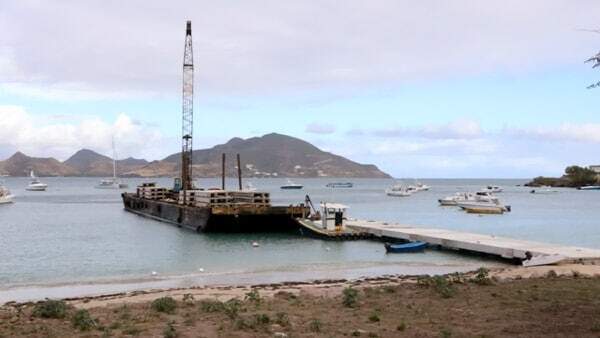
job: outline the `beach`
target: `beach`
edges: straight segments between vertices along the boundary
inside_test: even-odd
[[[150,290],[66,299],[64,314],[59,318],[42,318],[39,309],[45,302],[9,303],[0,308],[0,337],[72,336],[91,337],[131,336],[152,337],[283,337],[354,336],[377,337],[420,336],[426,337],[563,336],[597,336],[600,326],[597,316],[600,304],[600,265],[569,264],[543,267],[514,267],[450,274],[438,277],[418,276],[389,276],[351,280],[325,280],[308,282]]]

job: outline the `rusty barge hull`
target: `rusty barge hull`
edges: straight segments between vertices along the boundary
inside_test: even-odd
[[[308,208],[303,206],[259,206],[239,204],[234,204],[222,206],[205,207],[181,205],[174,201],[156,200],[140,197],[132,193],[123,193],[122,197],[125,210],[132,213],[199,232],[298,232],[298,224],[295,219],[309,213]]]

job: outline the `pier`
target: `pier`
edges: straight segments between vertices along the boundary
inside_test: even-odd
[[[522,260],[527,259],[528,253],[534,256],[542,256],[559,255],[564,256],[566,261],[585,261],[600,260],[600,250],[587,248],[557,245],[490,235],[470,233],[444,229],[436,229],[419,227],[375,221],[348,219],[345,223],[346,227],[353,230],[372,234],[376,237],[410,241],[420,241],[439,246],[444,249],[472,252],[489,255],[511,260]]]

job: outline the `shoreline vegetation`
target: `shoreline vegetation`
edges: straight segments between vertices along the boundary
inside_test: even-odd
[[[560,177],[542,177],[542,176],[534,178],[531,182],[526,183],[525,186],[532,187],[550,186],[551,187],[564,187],[577,188],[585,186],[600,184],[600,175],[591,169],[577,166],[570,166],[565,169],[565,173]]]
[[[0,337],[119,337],[123,336],[182,337],[381,337],[414,336],[434,337],[497,336],[597,336],[600,332],[600,265],[567,264],[554,266],[528,267],[513,267],[489,270],[482,268],[469,273],[455,273],[442,276],[386,276],[356,280],[331,280],[230,287],[199,287],[176,289],[140,291],[108,295],[22,303],[8,303],[0,307]]]

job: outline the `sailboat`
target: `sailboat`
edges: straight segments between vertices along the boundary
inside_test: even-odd
[[[26,188],[26,190],[31,191],[45,191],[47,187],[47,184],[40,182],[38,178],[35,175],[33,170],[30,171],[30,176],[31,180],[29,184]]]
[[[102,179],[99,184],[95,186],[95,188],[100,189],[121,189],[128,188],[128,184],[120,182],[116,174],[116,154],[114,144],[114,139],[112,143],[113,153],[113,177],[105,179]]]

